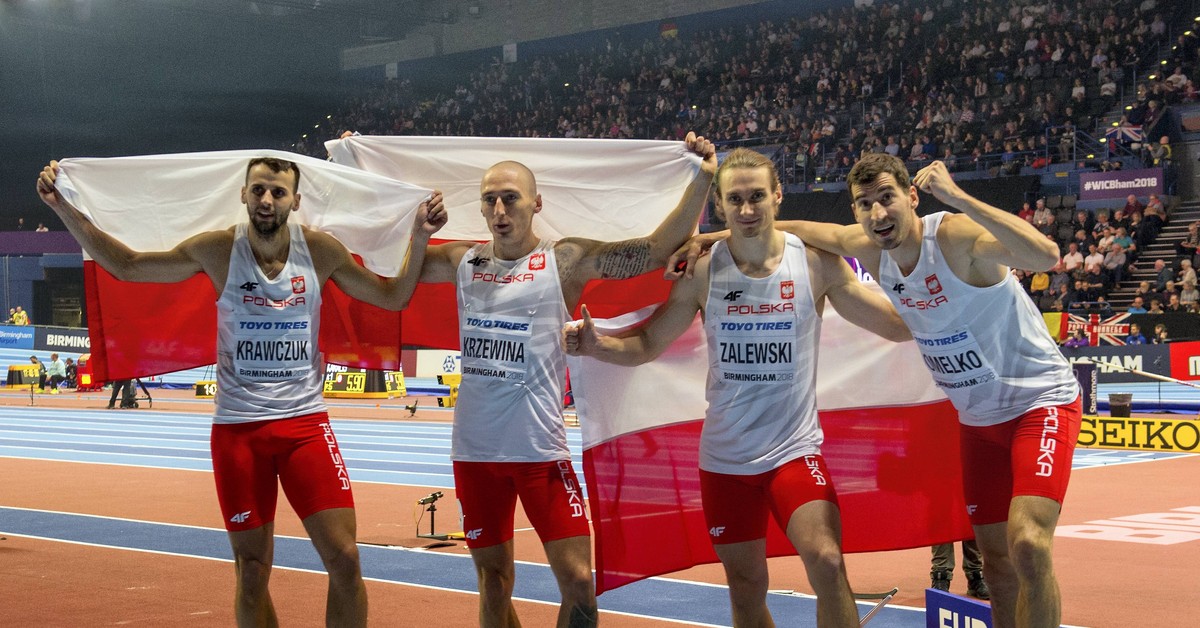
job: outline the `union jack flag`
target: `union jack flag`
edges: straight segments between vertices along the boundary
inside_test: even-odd
[[[1082,329],[1089,339],[1090,346],[1098,346],[1101,340],[1110,345],[1125,345],[1125,339],[1129,334],[1131,324],[1124,322],[1131,314],[1123,313],[1101,320],[1099,314],[1091,314],[1085,317],[1071,314],[1066,318],[1066,335],[1078,329]]]
[[[1110,142],[1114,142],[1122,144],[1128,144],[1136,142],[1144,142],[1145,133],[1140,125],[1122,125],[1115,127],[1110,127],[1106,132],[1106,139]]]

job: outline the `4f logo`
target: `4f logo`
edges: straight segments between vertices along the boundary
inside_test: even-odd
[[[727,294],[722,299],[730,302],[735,301],[739,299],[743,292],[744,291],[738,290],[727,292]]]
[[[238,287],[247,292],[255,290],[259,285],[257,282],[245,282]]]
[[[305,292],[305,278],[302,276],[299,276],[291,278],[291,282],[292,292],[295,294],[301,294]]]
[[[794,282],[790,280],[781,282],[780,288],[781,298],[784,299],[794,299]]]
[[[530,256],[529,263],[529,270],[541,270],[545,268],[545,253],[537,253]]]
[[[926,287],[930,295],[934,295],[939,293],[942,291],[942,287],[935,273],[925,278]]]
[[[243,523],[247,521],[252,511],[246,511],[244,512],[238,513],[231,517],[230,520],[233,523]]]
[[[468,264],[478,267],[489,262],[491,258],[483,257],[476,257],[468,260]]]
[[[902,294],[905,288],[905,284],[901,282],[902,283],[896,283],[891,289],[898,294]]]
[[[482,528],[478,529],[474,529],[466,532],[464,536],[469,539],[474,540],[478,539],[482,533]]]
[[[715,537],[719,537],[723,534],[725,530],[725,526],[715,526],[709,529],[710,536]]]

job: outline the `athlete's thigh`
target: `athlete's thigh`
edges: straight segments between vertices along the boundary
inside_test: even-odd
[[[590,535],[585,504],[581,487],[570,460],[560,460],[535,463],[520,463],[514,475],[514,482],[524,510],[543,544],[562,539]]]
[[[498,463],[453,461],[456,494],[462,516],[462,523],[467,545],[472,550],[498,545],[510,540],[513,535],[515,509],[517,494],[515,485],[507,471],[509,463]]]

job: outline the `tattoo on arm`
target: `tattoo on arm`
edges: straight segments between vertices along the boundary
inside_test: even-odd
[[[621,279],[636,276],[649,270],[650,254],[650,243],[645,237],[633,240],[624,241],[604,245],[596,259],[596,267],[603,279]]]

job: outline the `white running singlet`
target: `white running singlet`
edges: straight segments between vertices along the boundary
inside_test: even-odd
[[[451,459],[457,461],[480,462],[540,462],[569,459],[562,409],[566,366],[560,343],[560,331],[569,318],[561,289],[553,242],[543,239],[531,253],[517,260],[496,259],[492,243],[476,245],[464,256],[457,270],[462,378],[454,414]]]
[[[709,472],[737,475],[752,475],[768,472],[796,458],[819,453],[823,437],[816,412],[815,381],[818,342],[821,318],[816,314],[805,247],[798,237],[786,233],[785,251],[778,268],[767,278],[750,278],[739,270],[723,240],[712,247],[704,325],[708,340],[709,371],[706,392],[708,407],[701,437],[700,468]]]
[[[268,279],[254,258],[247,235],[249,224],[243,223],[236,226],[227,280],[218,300],[217,383],[215,423],[239,423],[301,416],[326,411],[323,395],[324,362],[318,348],[321,290],[305,237],[299,224],[286,224],[291,239],[287,262],[275,279]]]
[[[986,427],[1009,421],[1033,409],[1072,403],[1081,392],[1070,366],[1047,331],[1044,320],[1011,272],[995,285],[981,288],[969,285],[954,275],[935,239],[944,211],[922,217],[924,231],[919,261],[913,271],[905,276],[886,250],[881,254],[879,282],[909,328],[933,379],[958,409],[961,424]]]

